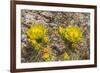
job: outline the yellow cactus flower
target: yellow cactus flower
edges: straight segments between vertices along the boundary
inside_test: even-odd
[[[44,48],[43,51],[43,53],[48,53],[49,52],[48,48]]]
[[[43,24],[33,24],[26,32],[27,35],[29,40],[31,40],[28,42],[31,42],[32,46],[37,47],[38,47],[41,42],[43,42],[47,43],[48,41],[47,33],[47,29],[45,28]]]
[[[42,56],[43,59],[45,60],[49,58],[49,53],[44,53]]]
[[[59,35],[63,38],[61,39],[64,39],[66,42],[66,40],[72,43],[72,48],[76,48],[78,42],[82,40],[82,34],[81,30],[78,26],[74,26],[62,27],[60,26],[58,30]]]
[[[66,28],[65,29],[65,37],[68,41],[73,42],[77,42],[81,40],[82,38],[82,33],[79,27],[77,26],[70,26]]]
[[[66,27],[65,28],[63,27],[59,27],[58,31],[59,29],[59,34],[65,39],[69,41],[74,43],[80,41],[82,38],[82,33],[79,27],[77,26],[70,26]]]
[[[30,39],[42,39],[47,33],[47,29],[41,24],[33,24],[30,29],[27,30],[27,34]]]
[[[49,51],[46,47],[43,51],[42,55],[42,59],[46,61],[48,61],[50,57]]]

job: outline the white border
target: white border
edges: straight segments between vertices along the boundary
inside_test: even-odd
[[[79,8],[75,8],[61,7],[55,7],[45,6],[41,6],[29,5],[31,6],[27,5],[16,5],[16,68],[19,69],[28,68],[32,68],[47,67],[52,67],[57,66],[55,67],[60,66],[68,66],[79,65],[94,64],[94,31],[93,33],[94,29],[94,9]],[[36,63],[38,62],[34,63],[21,63],[21,44],[20,46],[21,42],[20,39],[21,41],[21,20],[20,22],[21,16],[20,17],[21,13],[21,9],[25,9],[36,10],[40,10],[55,11],[59,11],[74,12],[89,12],[90,14],[90,41],[91,39],[90,44],[90,60],[81,60],[75,61],[77,60],[73,61],[66,61],[52,62],[42,62]]]

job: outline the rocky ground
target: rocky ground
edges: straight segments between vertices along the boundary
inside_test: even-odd
[[[48,30],[49,42],[47,45],[48,46],[51,53],[52,57],[51,61],[63,61],[62,56],[63,51],[67,51],[68,55],[69,55],[69,59],[67,60],[82,60],[89,59],[90,57],[90,17],[89,13],[83,13],[75,12],[77,13],[71,12],[62,12],[46,11],[42,11],[38,10],[40,11],[32,10],[21,10],[21,62],[40,62],[42,61],[40,57],[40,54],[37,50],[37,52],[33,50],[33,48],[29,42],[26,34],[27,29],[29,29],[30,28],[32,24],[37,23],[43,24]],[[57,30],[58,25],[59,26],[64,26],[66,27],[70,25],[77,26],[79,26],[80,27],[83,34],[82,41],[83,42],[79,42],[76,49],[74,50],[70,49],[70,48],[67,43],[65,43],[57,33],[57,32],[54,31]]]

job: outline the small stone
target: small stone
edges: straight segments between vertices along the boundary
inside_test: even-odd
[[[52,27],[54,27],[58,25],[53,23],[52,23],[48,24]]]
[[[50,17],[54,15],[50,12],[42,12],[41,14],[47,17]]]
[[[53,40],[56,41],[59,39],[56,37],[54,37]]]

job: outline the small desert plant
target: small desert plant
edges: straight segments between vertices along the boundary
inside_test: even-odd
[[[63,54],[63,58],[64,60],[68,60],[69,58],[69,56],[67,52],[64,52]]]
[[[29,42],[30,42],[33,47],[36,47],[36,49],[39,49],[40,45],[41,47],[40,43],[43,43],[41,42],[46,43],[48,42],[47,29],[42,25],[44,24],[33,24],[27,31],[26,33],[28,37]]]
[[[72,47],[75,48],[77,43],[82,40],[82,33],[79,27],[78,26],[74,26],[62,27],[61,26],[58,28],[58,32],[62,38],[66,41],[70,41],[68,42],[72,43]]]

